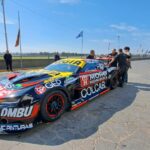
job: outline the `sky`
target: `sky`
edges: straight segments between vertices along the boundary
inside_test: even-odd
[[[43,51],[52,52],[56,51],[60,52],[64,51],[69,52],[76,52],[81,53],[81,38],[77,39],[75,38],[83,29],[84,35],[83,39],[84,43],[83,53],[88,53],[91,49],[95,50],[97,54],[106,53],[110,52],[110,49],[114,48],[118,48],[127,46],[131,46],[132,53],[140,52],[142,48],[143,50],[149,50],[150,46],[150,20],[149,18],[150,14],[150,10],[149,8],[150,4],[150,0],[5,0],[6,19],[9,45],[10,52],[19,52],[19,47],[14,47],[17,35],[18,29],[18,11],[20,12],[21,24],[21,34],[22,46],[23,52],[39,52]],[[0,52],[4,52],[6,50],[4,32],[3,19],[2,12],[2,8],[0,5]]]

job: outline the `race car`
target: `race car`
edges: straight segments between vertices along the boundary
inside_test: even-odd
[[[74,110],[80,107],[93,99],[98,96],[104,94],[112,89],[117,88],[117,70],[115,67],[111,67],[105,66],[104,62],[100,60],[78,59],[63,59],[51,64],[43,69],[39,70],[35,70],[24,72],[17,72],[9,74],[5,76],[0,77],[0,133],[13,133],[25,131],[32,128],[36,125],[42,122],[49,122],[57,120],[65,111],[70,110]]]

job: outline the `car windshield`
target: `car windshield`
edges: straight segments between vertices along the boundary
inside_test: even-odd
[[[66,64],[62,64],[64,63],[60,64],[52,64],[44,68],[45,69],[51,71],[56,70],[54,71],[63,72],[71,72],[76,73],[78,71],[79,67],[74,65]]]

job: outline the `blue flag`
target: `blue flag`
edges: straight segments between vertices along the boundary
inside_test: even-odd
[[[83,31],[81,31],[77,36],[76,38],[79,39],[77,38],[83,37]]]

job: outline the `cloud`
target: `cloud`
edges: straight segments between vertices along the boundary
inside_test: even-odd
[[[76,4],[80,2],[80,0],[49,0],[49,2],[54,3],[67,4]]]
[[[74,15],[74,14],[66,12],[58,11],[53,11],[51,12],[55,15],[62,16],[69,16],[73,17]]]
[[[91,41],[89,42],[98,43],[96,44],[105,43],[103,44],[108,43],[114,43],[114,41],[110,39],[92,39],[88,41]]]
[[[121,24],[114,24],[110,25],[110,27],[116,29],[116,30],[120,30],[124,31],[133,32],[138,30],[138,28],[134,26],[128,25],[124,23],[119,23]]]
[[[10,25],[14,25],[15,24],[14,21],[10,20],[11,19],[6,19],[6,24]],[[0,11],[0,24],[4,24],[3,17],[2,13]]]

